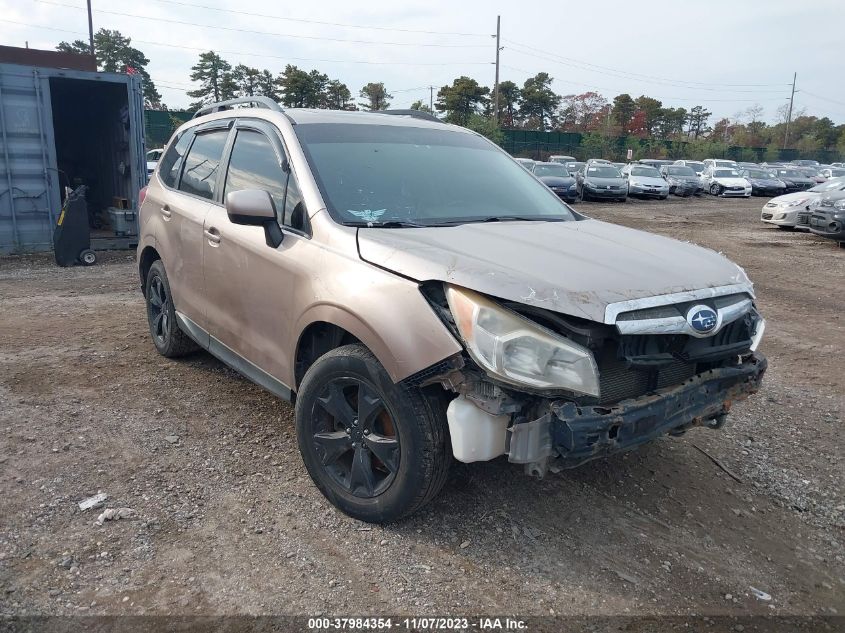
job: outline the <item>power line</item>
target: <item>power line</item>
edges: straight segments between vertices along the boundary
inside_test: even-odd
[[[845,106],[845,102],[839,101],[825,97],[809,92],[805,89],[802,89],[800,92],[803,94],[812,96],[813,97],[839,105]]]
[[[663,78],[606,67],[575,59],[561,56],[539,49],[505,39],[509,43],[518,48],[510,48],[516,53],[567,66],[620,78],[629,79],[635,78],[641,81],[672,86],[684,89],[689,89],[728,92],[780,92],[780,90],[733,90],[726,87],[732,86],[741,87],[771,87],[782,86],[781,90],[791,84],[724,84],[700,82]],[[543,54],[541,56],[527,51],[535,51]]]
[[[156,2],[210,10],[254,17],[318,25],[371,30],[391,31],[407,33],[413,33],[433,35],[446,35],[480,37],[490,37],[488,33],[475,33],[423,30],[355,24],[324,21],[310,19],[289,17],[276,15],[242,11],[211,6],[207,5],[184,2],[177,0],[155,0]]]
[[[104,9],[96,9],[95,12],[106,14],[180,25],[201,28],[215,29],[230,32],[235,32],[301,39],[373,45],[423,47],[452,48],[485,48],[483,45],[425,43],[393,42],[389,41],[365,40],[312,36],[264,31],[234,27],[204,24],[176,20],[168,18],[161,18],[108,10]],[[85,10],[84,7],[47,0],[34,0],[39,3],[80,10]]]
[[[216,50],[217,53],[227,55],[236,55],[288,61],[302,61],[326,63],[340,63],[374,65],[438,66],[444,66],[489,65],[489,62],[426,62],[380,61],[337,59],[308,58],[283,55],[273,55],[265,53],[248,52],[244,51]],[[211,47],[194,47],[140,39],[132,37],[133,42],[155,46],[202,52],[208,51]],[[75,35],[85,35],[81,32],[72,30],[10,20],[0,20],[2,22],[23,26],[48,30]]]
[[[669,101],[689,101],[699,103],[711,103],[728,102],[732,103],[739,102],[749,102],[756,103],[760,101],[781,101],[781,98],[751,99],[707,99],[683,97],[662,97]],[[554,80],[566,84],[572,84],[609,92],[618,92],[618,89],[612,89],[605,87],[587,83],[568,80]],[[530,71],[508,65],[501,65],[505,68],[530,75],[535,74]]]

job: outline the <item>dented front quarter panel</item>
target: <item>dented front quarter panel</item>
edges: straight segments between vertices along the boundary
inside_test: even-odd
[[[714,251],[668,238],[591,219],[565,222],[510,222],[465,224],[452,227],[415,228],[393,230],[361,228],[358,234],[358,245],[362,259],[415,280],[441,280],[493,296],[599,322],[606,322],[607,306],[637,299],[728,286],[740,286],[751,290],[751,284],[741,268]]]

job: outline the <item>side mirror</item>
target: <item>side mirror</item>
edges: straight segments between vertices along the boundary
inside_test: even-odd
[[[255,226],[263,226],[267,245],[276,248],[282,243],[283,234],[277,220],[275,205],[269,193],[263,190],[249,189],[226,193],[225,205],[230,221],[235,224]]]

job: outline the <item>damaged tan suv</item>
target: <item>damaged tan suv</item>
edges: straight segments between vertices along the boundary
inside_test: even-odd
[[[550,466],[570,467],[698,426],[721,428],[732,403],[758,389],[767,361],[756,350],[764,330],[750,282],[741,268],[711,250],[587,218],[577,213],[496,146],[474,132],[413,112],[364,113],[315,110],[283,110],[271,100],[256,98],[211,105],[176,131],[148,186],[140,213],[139,269],[153,343],[161,354],[174,358],[201,347],[281,398],[294,400],[298,443],[306,468],[323,494],[342,511],[368,522],[389,522],[418,510],[440,491],[453,457],[464,462],[505,458],[542,477]]]

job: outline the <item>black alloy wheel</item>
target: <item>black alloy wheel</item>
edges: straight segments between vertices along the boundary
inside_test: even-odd
[[[149,287],[148,308],[148,314],[151,332],[158,346],[165,346],[170,336],[172,323],[170,317],[171,305],[171,301],[168,290],[165,286],[160,276],[154,275],[150,281]]]
[[[392,522],[413,513],[431,501],[445,483],[452,457],[446,419],[447,396],[441,389],[424,390],[400,381],[395,383],[373,353],[358,342],[333,349],[317,359],[306,371],[296,394],[295,416],[298,446],[309,475],[326,498],[343,512],[360,520],[378,523]]]
[[[337,484],[355,497],[371,498],[379,495],[391,485],[398,471],[400,460],[400,444],[393,419],[384,402],[373,387],[358,377],[334,378],[325,384],[315,401],[311,414],[314,446],[326,471]]]

